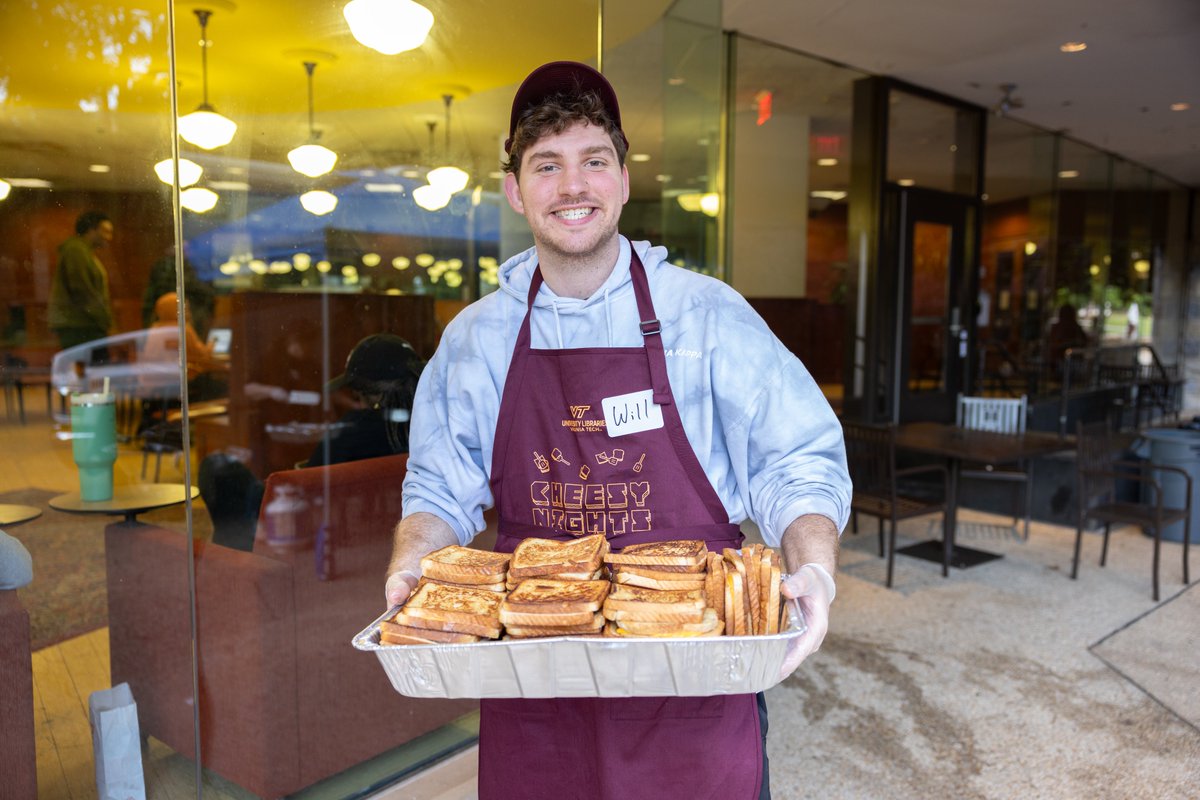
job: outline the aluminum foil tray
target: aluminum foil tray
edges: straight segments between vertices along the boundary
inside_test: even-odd
[[[785,631],[774,635],[705,637],[673,639],[645,638],[567,637],[492,641],[464,644],[392,645],[380,644],[379,624],[396,610],[389,610],[352,639],[355,648],[376,654],[396,691],[408,696],[434,698],[507,698],[689,696],[754,693],[776,685],[788,642],[805,631],[801,612],[794,599],[787,602],[789,625]]]

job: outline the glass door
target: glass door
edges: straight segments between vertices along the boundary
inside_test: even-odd
[[[957,393],[963,390],[967,365],[969,329],[965,294],[969,201],[930,190],[900,189],[895,194],[898,211],[893,243],[899,273],[896,354],[897,418],[901,421],[952,421]]]

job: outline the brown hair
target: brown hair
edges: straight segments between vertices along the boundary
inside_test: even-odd
[[[542,103],[531,107],[521,115],[513,135],[509,158],[501,164],[504,171],[518,175],[522,157],[525,150],[544,136],[560,134],[576,123],[584,123],[603,129],[612,141],[620,166],[624,166],[627,149],[625,138],[608,113],[599,96],[593,91],[577,93],[561,93],[546,98]]]

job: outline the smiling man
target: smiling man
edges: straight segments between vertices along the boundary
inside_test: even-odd
[[[794,641],[780,673],[784,678],[820,645],[827,629],[839,532],[848,518],[851,492],[840,425],[812,378],[740,296],[722,282],[667,264],[665,249],[619,235],[620,213],[629,196],[625,138],[616,94],[603,75],[582,63],[554,62],[532,72],[516,92],[511,113],[504,186],[508,202],[530,225],[536,247],[510,258],[500,269],[500,290],[467,308],[449,325],[421,380],[414,404],[402,519],[386,584],[388,603],[402,603],[419,580],[420,557],[441,546],[468,542],[484,528],[483,511],[495,504],[498,514],[497,550],[511,551],[526,537],[568,540],[585,534],[605,534],[614,552],[630,544],[702,538],[713,552],[742,546],[741,521],[754,518],[768,544],[781,548],[790,572],[782,592],[799,600],[810,630]],[[705,697],[515,700],[481,701],[479,783],[480,798],[769,798],[765,702],[761,694]]]

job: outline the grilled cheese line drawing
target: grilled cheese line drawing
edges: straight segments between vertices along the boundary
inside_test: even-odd
[[[590,474],[590,469],[588,465],[585,464],[580,467],[579,474],[579,478],[582,480],[586,480]]]
[[[611,454],[604,452],[596,454],[595,458],[598,464],[610,464],[615,466],[623,461],[625,454],[623,449],[618,448],[613,450]]]

